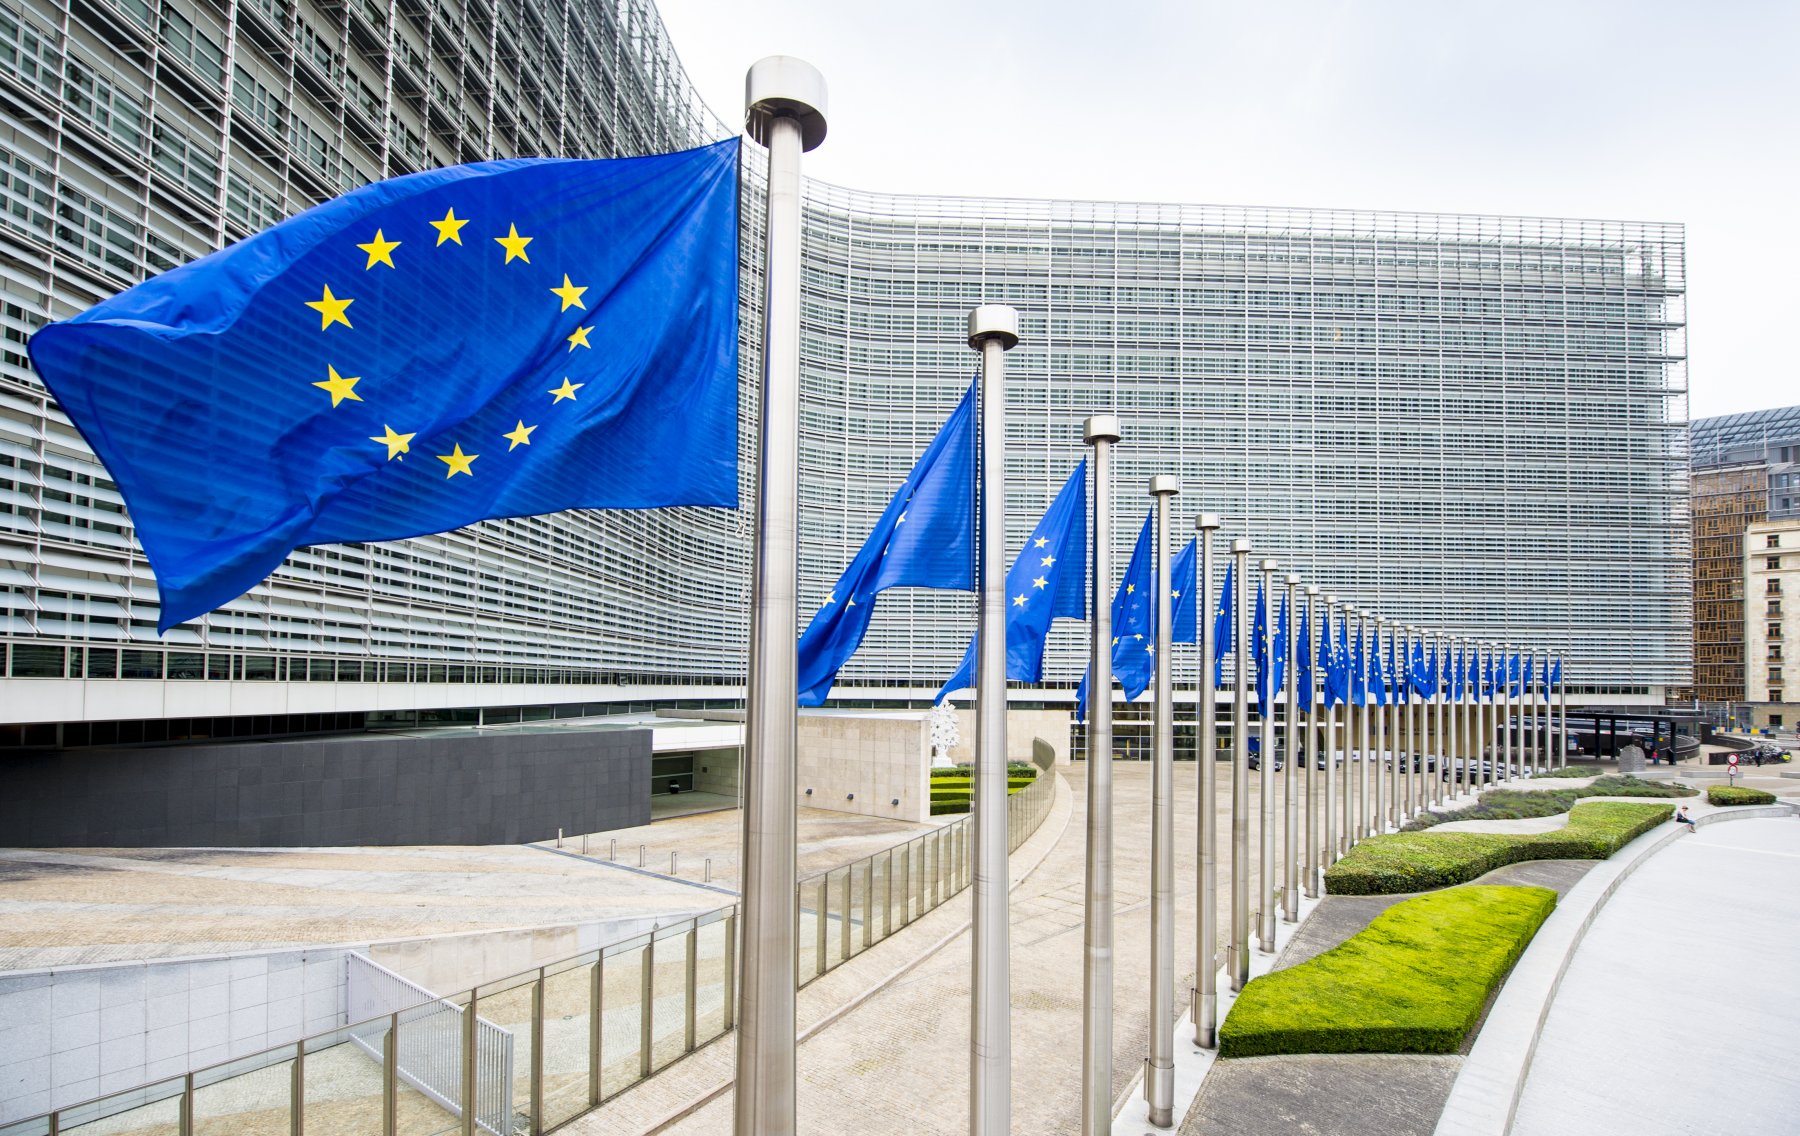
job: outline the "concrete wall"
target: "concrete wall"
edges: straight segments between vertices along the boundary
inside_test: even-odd
[[[342,947],[229,957],[70,968],[0,976],[0,1123],[75,1104],[280,1045],[343,1025],[345,969]]]
[[[350,1024],[346,1020],[346,956],[355,950],[436,994],[451,994],[625,940],[688,917],[690,913],[668,913],[548,927],[476,932],[314,948],[17,972],[0,975],[0,1125],[255,1053]],[[715,908],[729,897],[719,896],[720,904],[701,902],[691,915]]]
[[[1071,713],[1067,710],[1045,709],[1041,710],[1009,709],[1007,727],[1009,762],[1029,762],[1033,760],[1032,742],[1036,737],[1045,740],[1057,751],[1057,764],[1067,764],[1070,760]],[[975,719],[973,707],[957,707],[958,729],[963,742],[950,750],[949,756],[954,763],[969,764],[974,761]]]
[[[517,843],[553,838],[558,830],[591,832],[649,822],[650,730],[562,731],[532,734],[484,733],[462,736],[365,735],[260,743],[22,752],[4,759],[7,793],[0,797],[0,843],[27,847],[276,846]]]
[[[741,747],[724,749],[695,750],[694,783],[695,790],[735,797],[740,791],[741,768],[743,751]]]
[[[929,723],[924,712],[838,711],[802,711],[799,718],[797,752],[799,798],[801,805],[916,822],[928,821],[930,812],[928,772],[930,761]]]

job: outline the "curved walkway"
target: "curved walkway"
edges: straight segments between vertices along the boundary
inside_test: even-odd
[[[1746,1136],[1793,1132],[1800,1113],[1800,1070],[1785,1058],[1800,1011],[1800,970],[1784,965],[1800,932],[1800,824],[1792,819],[1750,819],[1704,827],[1671,843],[1622,884],[1589,928],[1552,1002],[1511,1129],[1516,1136],[1634,1136],[1643,1132]]]

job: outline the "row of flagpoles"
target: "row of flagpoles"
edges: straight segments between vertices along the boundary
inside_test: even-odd
[[[1251,541],[1234,537],[1214,604],[1216,514],[1199,514],[1196,537],[1170,557],[1175,476],[1150,479],[1151,507],[1115,595],[1112,588],[1113,448],[1123,438],[1117,417],[1097,414],[1083,424],[1093,461],[1079,463],[1004,574],[1004,353],[1018,342],[1018,313],[994,304],[970,312],[967,342],[981,354],[981,373],[920,459],[802,635],[796,637],[799,348],[800,155],[824,140],[826,87],[814,68],[787,56],[759,61],[747,75],[746,131],[768,149],[763,382],[745,767],[742,951],[734,1129],[738,1136],[795,1131],[795,707],[820,704],[864,635],[880,590],[905,585],[979,591],[979,631],[940,695],[976,686],[970,1133],[991,1136],[1010,1132],[1010,995],[1006,846],[1006,681],[1041,682],[1044,641],[1055,617],[1089,620],[1091,665],[1078,696],[1088,722],[1081,1131],[1092,1136],[1112,1130],[1113,915],[1112,690],[1115,674],[1129,699],[1153,687],[1151,1029],[1145,1089],[1153,1125],[1172,1126],[1174,1029],[1173,656],[1178,643],[1199,648],[1196,981],[1191,1004],[1196,1044],[1217,1042],[1218,706],[1225,657],[1236,656],[1230,691],[1229,925],[1223,967],[1233,990],[1248,980],[1252,915],[1260,951],[1273,951],[1277,918],[1297,919],[1299,894],[1320,895],[1324,869],[1362,839],[1399,826],[1453,794],[1547,765],[1551,738],[1567,739],[1552,713],[1562,667],[1545,653],[1402,624],[1325,593],[1264,558],[1250,603]],[[1257,895],[1250,891],[1251,702],[1256,704],[1260,791]],[[1285,768],[1285,806],[1276,825],[1276,764]]]

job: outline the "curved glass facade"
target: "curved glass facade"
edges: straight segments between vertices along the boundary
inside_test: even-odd
[[[963,319],[981,301],[1018,306],[1025,338],[1009,358],[1011,536],[1019,540],[1080,455],[1081,417],[1111,410],[1121,418],[1119,555],[1134,537],[1150,472],[1182,475],[1181,516],[1207,509],[1310,580],[1399,618],[1567,650],[1575,683],[1677,684],[1689,669],[1683,230],[1678,225],[1410,214],[886,196],[808,184],[803,318],[802,609],[815,607],[975,368]],[[350,0],[0,0],[0,519],[0,721],[31,721],[31,678],[448,683],[434,705],[479,705],[458,681],[713,688],[741,685],[747,624],[749,515],[702,511],[580,513],[498,522],[413,541],[304,549],[248,596],[157,641],[155,586],[115,487],[30,372],[23,345],[34,328],[357,184],[434,165],[527,153],[602,156],[682,148],[728,132],[692,93],[654,9],[643,0]],[[972,598],[915,593],[884,596],[867,645],[843,676],[850,687],[934,687],[953,666],[970,629]],[[761,207],[754,160],[745,179],[744,499],[753,483]],[[1075,625],[1059,627],[1047,675],[1070,686],[1083,657]]]

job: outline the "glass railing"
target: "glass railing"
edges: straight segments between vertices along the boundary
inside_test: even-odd
[[[393,1136],[404,1133],[510,1136],[543,1132],[592,1109],[733,1029],[738,905],[732,904],[608,946],[452,995],[438,998],[394,975],[370,975],[369,996],[355,1000],[352,1015],[380,1006],[384,1011],[339,1029],[155,1083],[1,1126],[0,1136],[241,1136],[246,1133],[328,1133],[334,1136]],[[964,817],[893,847],[799,881],[796,906],[799,984],[805,985],[909,925],[967,887],[972,877],[972,818]],[[1054,799],[1055,777],[1045,768],[1033,783],[1008,798],[1009,853],[1038,830]]]

